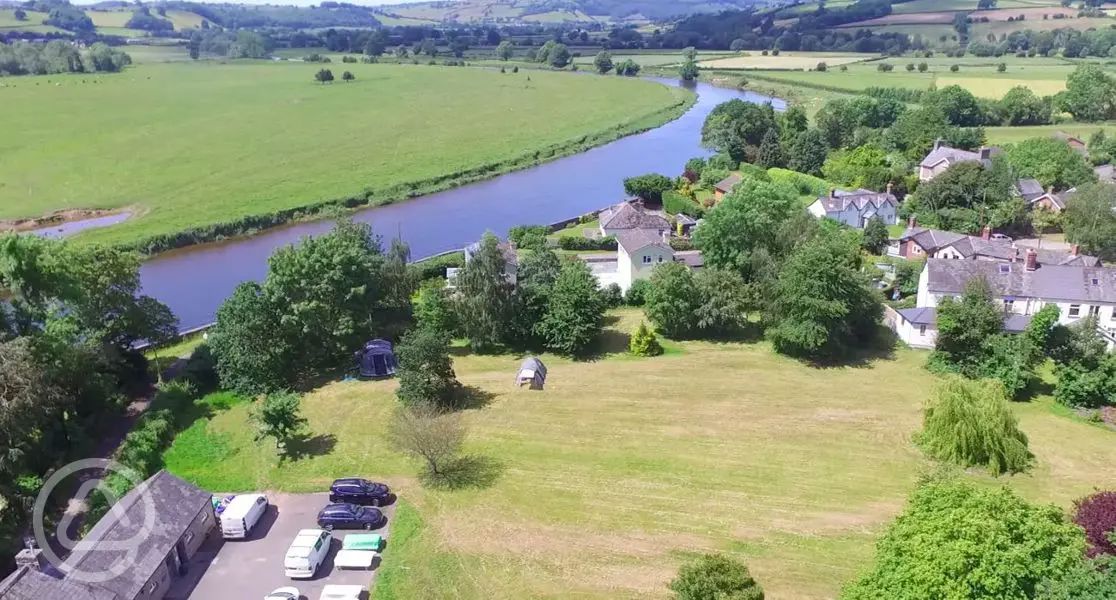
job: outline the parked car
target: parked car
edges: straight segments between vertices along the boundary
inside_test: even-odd
[[[364,590],[363,586],[357,585],[334,585],[325,585],[320,596],[320,600],[361,600]]]
[[[220,516],[220,525],[223,537],[227,539],[241,539],[246,538],[252,529],[266,512],[268,505],[268,499],[262,494],[244,494],[235,496],[227,505]]]
[[[290,546],[284,558],[284,567],[286,576],[292,578],[312,578],[329,553],[332,541],[332,535],[328,530],[310,529],[302,529],[298,534]]]
[[[298,589],[294,587],[282,587],[273,591],[264,598],[264,600],[300,600],[301,595]]]
[[[341,502],[365,505],[380,506],[387,503],[390,496],[390,489],[386,484],[374,482],[359,478],[342,478],[334,481],[330,488],[329,502]]]
[[[377,508],[367,507],[349,503],[336,503],[328,505],[319,512],[317,519],[318,526],[325,530],[340,529],[362,529],[369,530],[379,527],[385,520],[383,513]]]

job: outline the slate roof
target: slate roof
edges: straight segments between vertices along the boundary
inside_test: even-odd
[[[1016,190],[1022,198],[1029,201],[1039,196],[1043,195],[1046,191],[1043,187],[1040,182],[1032,178],[1024,178],[1016,181],[1015,186]]]
[[[982,258],[1000,261],[1010,261],[1016,258],[1023,260],[1027,248],[1017,247],[1008,241],[994,240],[986,240],[981,237],[925,228],[908,228],[900,238],[900,242],[913,240],[929,254],[950,246],[966,258]],[[1052,265],[1100,266],[1101,260],[1095,257],[1081,254],[1076,255],[1065,251],[1046,249],[1036,249],[1039,264]]]
[[[969,151],[951,147],[943,144],[939,144],[927,154],[927,156],[920,162],[920,166],[930,168],[935,166],[944,161],[954,164],[969,161],[980,162],[986,166],[990,166],[990,160],[982,160],[980,152]],[[999,154],[999,148],[994,147],[989,149],[991,155]]]
[[[663,236],[658,230],[642,229],[633,229],[622,231],[616,235],[618,244],[629,254],[649,246],[656,246],[670,249],[669,243],[663,240]]]
[[[925,325],[931,327],[936,326],[936,308],[930,307],[920,307],[898,310],[897,312],[906,320],[915,325]],[[1024,331],[1031,320],[1033,316],[1014,313],[1006,313],[1004,316],[1004,330],[1013,333],[1018,333]]]
[[[701,269],[704,265],[704,260],[701,251],[697,250],[690,250],[688,251],[679,251],[674,253],[674,261],[684,264],[692,269]]]
[[[714,185],[714,189],[727,193],[731,192],[732,189],[742,181],[742,176],[738,173],[733,173],[728,176]]]
[[[506,264],[510,266],[515,266],[518,262],[518,255],[514,244],[507,241],[499,242],[498,246],[504,257]],[[477,241],[467,246],[463,249],[466,263],[470,261],[473,255],[480,250],[481,242]]]
[[[836,212],[842,212],[851,206],[855,207],[859,211],[869,206],[877,210],[886,204],[897,208],[898,202],[895,196],[888,192],[876,192],[869,190],[859,189],[851,192],[838,190],[831,195],[823,196],[817,199],[827,213]]]
[[[84,572],[107,573],[130,561],[131,566],[111,580],[87,584],[26,569],[17,572],[0,586],[0,600],[131,600],[137,596],[202,510],[211,510],[211,495],[164,470],[156,474],[122,497],[82,540],[83,544],[91,544],[90,548],[79,548],[66,559],[63,571],[76,570]],[[121,544],[120,550],[107,549],[103,542]]]
[[[1116,303],[1116,269],[1101,267],[1041,265],[1034,271],[1027,271],[1022,263],[1003,263],[987,261],[963,261],[943,259],[928,259],[927,264],[927,287],[930,292],[959,295],[964,292],[965,284],[973,278],[984,277],[990,285],[993,295],[999,297],[1036,298],[1046,300]]]
[[[663,216],[647,210],[640,205],[630,202],[623,202],[599,212],[601,229],[647,229],[666,230],[670,229],[670,224]]]

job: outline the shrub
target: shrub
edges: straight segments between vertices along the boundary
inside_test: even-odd
[[[588,238],[581,236],[564,236],[559,238],[559,247],[564,250],[571,251],[591,251],[595,250],[608,251],[613,251],[617,249],[617,243],[615,238],[610,236],[599,238]]]
[[[1010,408],[1002,384],[995,381],[967,381],[959,377],[949,377],[936,387],[931,401],[925,409],[923,430],[917,437],[918,444],[932,457],[965,467],[985,466],[994,474],[1022,472],[1030,466],[1032,456],[1027,447],[1027,437],[1019,430],[1017,420]]]
[[[618,283],[612,283],[600,290],[602,300],[607,308],[615,308],[621,306],[624,302],[623,292]]]
[[[530,236],[540,236],[545,237],[549,232],[548,226],[543,225],[521,225],[510,228],[507,237],[509,241],[520,247],[524,247],[524,238]],[[531,243],[529,239],[528,243]]]
[[[1002,63],[1002,62],[997,65],[997,72],[1004,73],[1007,69],[1006,63]]]
[[[1087,551],[1088,556],[1095,557],[1103,554],[1116,555],[1116,491],[1101,491],[1079,500],[1075,504],[1075,512],[1073,521],[1084,529],[1088,546]]]
[[[656,336],[652,330],[647,327],[646,323],[642,322],[635,332],[631,337],[629,347],[631,354],[646,357],[657,356],[663,353],[663,349]]]
[[[886,63],[878,63],[877,66],[877,70],[881,72],[890,72],[893,70],[894,66],[890,64]]]
[[[647,295],[651,287],[650,281],[645,279],[636,279],[632,284],[627,291],[625,295],[625,303],[631,306],[642,306],[645,304]]]
[[[772,168],[767,170],[770,181],[777,183],[783,183],[788,184],[794,187],[800,195],[805,195],[822,196],[826,195],[831,187],[830,183],[823,179],[807,174],[780,168]]]
[[[701,218],[704,214],[704,208],[694,201],[673,190],[667,190],[662,196],[664,210],[668,213],[673,214],[684,214],[696,218]]]
[[[748,177],[763,181],[771,181],[771,178],[766,169],[757,165],[749,163],[740,163],[737,170],[741,173],[742,177]]]
[[[464,252],[454,252],[447,254],[441,255],[429,258],[412,264],[408,267],[416,281],[423,281],[436,278],[444,279],[446,268],[460,268],[464,266]]]
[[[669,584],[678,600],[711,600],[715,599],[750,600],[763,600],[764,596],[763,590],[750,574],[746,566],[740,561],[718,554],[707,554],[681,567],[677,577]]]
[[[207,343],[203,343],[194,350],[183,369],[181,376],[186,382],[190,383],[199,394],[204,394],[217,389],[219,385],[219,380],[216,371],[216,362]]]
[[[827,64],[824,62],[819,62],[816,66],[815,70],[819,72],[823,72],[827,71]]]
[[[953,72],[958,72],[960,69],[959,65],[955,64],[954,64],[950,66],[950,71]]]

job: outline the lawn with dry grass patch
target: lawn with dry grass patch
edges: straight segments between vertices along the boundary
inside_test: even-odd
[[[766,343],[671,342],[666,356],[641,360],[613,353],[588,363],[543,356],[550,370],[545,392],[528,392],[512,387],[520,357],[459,354],[454,363],[460,381],[492,394],[488,405],[465,412],[471,432],[466,451],[499,464],[494,485],[446,492],[421,488],[415,478],[419,465],[391,451],[384,441],[385,426],[395,405],[396,381],[333,382],[303,398],[313,440],[301,459],[278,464],[272,449],[252,442],[246,404],[237,405],[185,431],[166,456],[168,469],[212,490],[322,490],[334,476],[361,475],[388,481],[414,512],[407,520],[414,533],[385,552],[381,576],[391,584],[374,590],[375,598],[520,598],[557,596],[595,598],[663,598],[679,564],[694,552],[723,551],[743,558],[772,598],[830,598],[871,561],[875,537],[902,508],[919,475],[933,467],[910,442],[921,423],[921,406],[935,378],[922,368],[927,354],[904,349],[861,366],[817,368],[774,354]],[[1046,400],[1015,405],[1038,460],[1032,474],[994,480],[980,472],[968,476],[979,482],[1010,484],[1031,499],[1065,505],[1096,487],[1116,487],[1116,433],[1053,413]],[[607,334],[609,349],[618,353],[643,316],[631,308],[613,313]]]

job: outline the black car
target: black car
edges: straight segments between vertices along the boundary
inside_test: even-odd
[[[387,485],[358,478],[344,478],[335,480],[331,486],[329,498],[330,502],[338,502],[377,506],[387,504],[390,496],[390,491]]]
[[[326,530],[339,529],[361,529],[370,530],[381,526],[386,519],[380,509],[345,503],[337,503],[328,505],[319,512],[317,519],[319,527]]]

